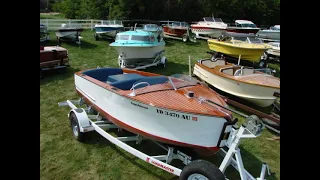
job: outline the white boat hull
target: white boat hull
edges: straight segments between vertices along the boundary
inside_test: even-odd
[[[198,35],[203,35],[210,36],[216,38],[218,38],[223,32],[227,32],[226,31],[225,29],[218,29],[214,28],[206,29],[197,29],[193,28],[191,29],[192,33],[194,33]]]
[[[265,107],[269,106],[273,104],[277,97],[276,98],[273,94],[276,92],[280,93],[280,90],[276,88],[268,87],[245,83],[231,79],[223,77],[220,76],[207,71],[203,69],[197,65],[195,65],[193,73],[201,79],[205,81],[220,90],[235,96],[239,97],[248,101],[256,105],[261,107]]]
[[[156,107],[138,102],[134,100],[120,95],[106,89],[83,78],[75,75],[75,83],[77,91],[94,105],[98,107],[109,115],[108,119],[119,126],[127,130],[141,135],[158,141],[167,143],[168,141],[173,144],[190,145],[193,147],[197,147],[214,148],[218,146],[219,138],[224,124],[226,120],[220,117],[205,116],[201,115],[174,111]],[[189,120],[182,118],[184,117],[189,117]],[[192,119],[197,118],[197,121]],[[227,128],[226,131],[231,129]],[[225,143],[223,139],[222,143]]]
[[[77,37],[77,32],[75,31],[69,31],[61,32],[57,31],[56,34],[57,37],[61,38],[76,39]]]
[[[261,36],[261,38],[267,39],[280,40],[280,31],[275,31],[265,30],[261,30],[257,32],[257,35]]]
[[[148,47],[134,47],[126,46],[128,47],[120,46],[115,46],[115,48],[122,60],[123,60],[127,63],[125,64],[131,64],[131,61],[134,61],[138,59],[151,59],[156,57],[156,54],[164,50],[165,45],[163,43],[163,45]]]
[[[119,31],[117,30],[113,30],[115,31],[108,31],[100,32],[96,32],[97,35],[102,36],[115,37],[116,35]]]

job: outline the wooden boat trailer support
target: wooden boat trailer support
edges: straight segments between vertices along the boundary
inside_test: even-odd
[[[154,66],[163,65],[163,67],[165,67],[167,62],[167,59],[164,55],[163,57],[165,50],[163,50],[155,54],[155,57],[152,63],[145,65],[144,65],[136,64],[138,65],[134,68],[131,69],[137,69],[135,70],[141,69],[145,69],[149,67]],[[124,62],[125,62],[123,57],[124,56],[120,54],[118,58],[118,62],[121,68],[129,68],[125,66]]]
[[[105,131],[112,128],[121,129],[107,120],[103,120],[99,113],[96,115],[89,115],[92,111],[91,107],[83,108],[79,108],[73,104],[83,105],[83,100],[68,100],[57,104],[60,106],[69,106],[71,109],[68,115],[69,119],[74,114],[77,122],[75,127],[72,127],[73,133],[77,140],[82,141],[79,137],[84,136],[86,132],[95,131],[117,146],[148,163],[153,165],[177,176],[180,176],[188,171],[186,167],[192,164],[191,157],[179,151],[174,151],[174,147],[166,147],[156,141],[155,143],[167,151],[167,155],[150,156],[128,145],[123,142],[130,141],[135,141],[138,145],[144,138],[138,135],[127,137],[115,137]],[[267,164],[263,162],[260,177],[254,178],[244,167],[241,156],[239,146],[241,139],[250,138],[255,138],[261,135],[264,126],[255,119],[256,116],[248,116],[247,126],[241,125],[240,129],[234,126],[233,125],[230,134],[225,144],[229,148],[227,152],[222,147],[219,152],[224,158],[219,168],[219,169],[223,174],[230,163],[240,174],[241,180],[264,180],[265,174],[267,169],[269,175],[271,174]],[[186,166],[182,170],[171,165],[170,164],[173,159],[180,159]],[[193,172],[187,179],[195,179],[199,178],[208,179],[204,175]],[[218,168],[211,164],[214,168],[218,169]],[[232,158],[234,154],[236,158]],[[233,124],[237,122],[237,118],[234,123]],[[227,179],[225,176],[223,179]]]

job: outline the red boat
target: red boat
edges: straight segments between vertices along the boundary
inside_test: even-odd
[[[60,68],[69,67],[69,61],[68,54],[68,50],[62,47],[54,46],[40,46],[40,78],[43,70],[46,70]]]
[[[167,23],[163,25],[163,33],[165,38],[181,39],[185,42],[189,39],[190,41],[194,41],[195,40],[194,36],[191,35],[190,29],[189,25],[185,22],[169,21],[162,21]]]

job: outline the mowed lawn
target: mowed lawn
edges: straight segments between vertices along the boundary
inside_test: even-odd
[[[67,48],[69,53],[71,68],[44,73],[44,78],[40,80],[40,179],[91,179],[126,180],[130,179],[145,180],[173,180],[178,178],[135,157],[114,145],[94,132],[90,133],[88,140],[84,143],[80,143],[73,138],[67,115],[70,109],[66,107],[58,107],[58,102],[79,98],[75,91],[73,74],[77,71],[90,68],[103,67],[118,67],[117,60],[118,55],[113,47],[109,47],[109,42],[105,40],[97,41],[94,40],[93,31],[87,30],[82,33],[82,42],[81,47],[74,43],[62,43],[61,46]],[[280,179],[280,141],[271,140],[269,139],[277,135],[265,129],[260,137],[253,139],[244,140],[240,146],[244,165],[249,172],[255,177],[259,176],[262,162],[268,163],[272,172],[277,173],[273,176],[267,176],[267,179]],[[208,49],[206,41],[198,39],[197,43],[186,43],[176,40],[166,40],[166,55],[168,63],[166,68],[160,67],[152,67],[145,70],[148,71],[168,75],[176,73],[183,73],[187,74],[189,70],[188,63],[188,57],[190,54],[193,65],[199,59],[211,56],[205,53]],[[146,141],[139,145],[130,142],[133,146],[152,155],[165,154],[151,142]],[[227,176],[231,179],[240,179],[235,170],[230,166],[226,172]],[[219,167],[222,158],[218,155],[205,159],[213,162]],[[54,32],[50,33],[51,40],[41,45],[56,45],[56,41]],[[181,168],[182,164],[178,162],[173,163]]]

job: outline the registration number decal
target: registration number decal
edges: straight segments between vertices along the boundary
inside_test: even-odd
[[[169,116],[178,118],[187,120],[191,120],[196,121],[198,120],[197,117],[194,117],[189,115],[181,114],[172,112],[164,111],[166,110],[156,109],[157,113],[160,114],[166,115]]]

